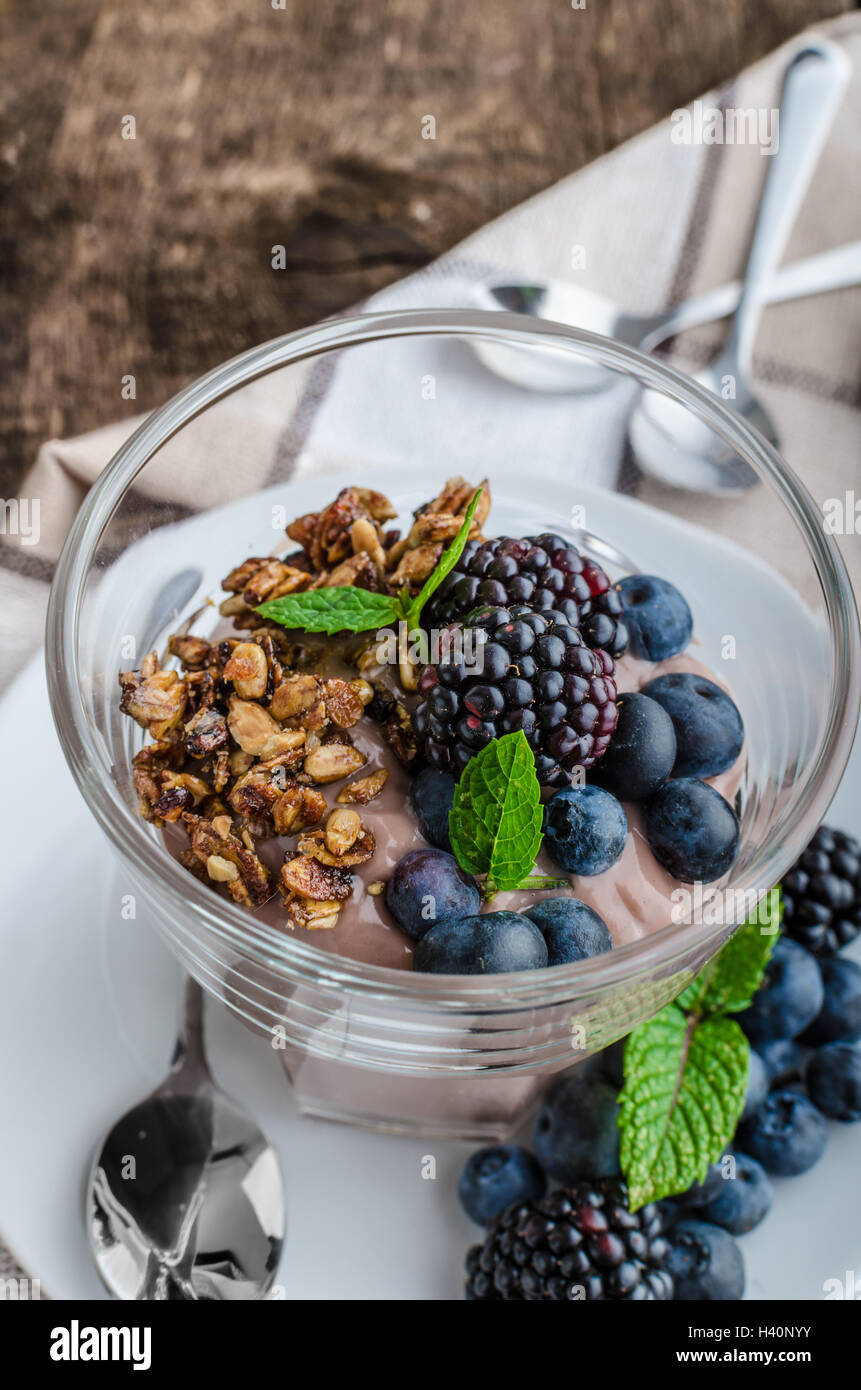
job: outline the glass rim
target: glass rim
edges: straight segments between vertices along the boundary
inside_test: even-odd
[[[624,984],[641,970],[672,970],[675,961],[728,935],[734,924],[672,924],[603,955],[568,965],[511,974],[445,977],[370,964],[319,950],[263,922],[198,881],[159,845],[104,771],[82,694],[77,661],[81,598],[93,556],[117,505],[154,454],[174,435],[218,401],[274,370],[335,350],[388,339],[432,335],[483,339],[500,344],[553,348],[589,358],[677,401],[722,436],[770,487],[802,533],[823,595],[833,669],[827,722],[805,794],[789,812],[776,848],[758,848],[743,877],[727,884],[740,894],[770,889],[806,846],[810,821],[818,825],[832,799],[851,750],[861,699],[861,643],[855,599],[844,561],[809,492],[773,447],[728,405],[685,374],[637,350],[567,325],[502,311],[406,309],[330,319],[251,348],[200,377],[147,417],[103,470],[79,510],[59,558],[49,600],[46,628],[47,679],[53,716],[65,757],[84,799],[104,831],[124,856],[153,876],[155,896],[166,896],[177,913],[193,910],[200,924],[228,943],[241,958],[260,963],[289,981],[327,982],[342,992],[458,1009],[529,1007],[569,1001],[577,995]]]

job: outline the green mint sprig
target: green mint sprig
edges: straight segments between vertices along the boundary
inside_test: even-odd
[[[630,1209],[685,1191],[695,1182],[703,1182],[710,1165],[718,1160],[733,1136],[744,1105],[751,1048],[739,1024],[728,1015],[747,1008],[761,982],[778,934],[780,909],[775,918],[763,922],[760,911],[744,924],[676,1001],[628,1035],[624,1056],[625,1083],[619,1097],[618,1125],[621,1131],[621,1167],[628,1182]]]
[[[452,849],[461,868],[472,875],[485,878],[484,894],[487,899],[499,891],[511,891],[519,888],[538,889],[569,886],[568,880],[531,875],[542,837],[542,805],[533,752],[522,730],[493,739],[469,760],[457,785],[449,818],[449,827]]]
[[[254,611],[286,628],[331,635],[343,631],[358,632],[373,631],[406,622],[408,632],[417,629],[424,606],[456,564],[468,539],[473,517],[482,491],[479,487],[467,507],[462,525],[417,596],[411,600],[407,588],[397,595],[379,594],[354,586],[332,586],[284,596],[259,605]]]

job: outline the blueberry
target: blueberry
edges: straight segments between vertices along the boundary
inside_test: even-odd
[[[524,915],[536,924],[544,937],[548,951],[548,966],[560,965],[600,954],[613,949],[612,937],[603,919],[588,905],[576,898],[555,898],[542,901],[525,911]]]
[[[527,917],[514,912],[500,912],[452,918],[437,922],[421,939],[415,953],[414,964],[415,970],[438,974],[490,974],[542,968],[548,964],[547,947],[540,931]]]
[[[535,1123],[534,1146],[537,1158],[548,1175],[562,1183],[613,1175],[619,1171],[619,1132],[617,1126],[617,1090],[597,1073],[590,1071],[581,1076],[575,1072],[562,1077],[545,1097]]]
[[[714,1198],[720,1192],[724,1180],[722,1162],[717,1162],[710,1166],[702,1183],[694,1183],[684,1192],[679,1194],[672,1199],[674,1204],[680,1209],[698,1209]]]
[[[767,1095],[769,1087],[769,1077],[766,1064],[759,1052],[750,1049],[747,1088],[742,1118],[752,1115],[763,1103]]]
[[[729,869],[737,854],[739,833],[737,817],[728,802],[708,784],[695,779],[678,779],[662,785],[645,804],[645,832],[654,857],[674,877],[685,882],[711,882],[719,878]]]
[[[738,708],[728,694],[714,682],[699,675],[678,672],[661,676],[645,685],[643,694],[660,704],[671,719],[674,728],[677,751],[672,773],[676,777],[711,778],[731,767],[739,757],[744,743],[744,727]]]
[[[627,1037],[623,1037],[599,1053],[600,1066],[603,1076],[619,1090],[624,1085],[624,1056]]]
[[[703,1220],[721,1227],[733,1235],[741,1235],[751,1230],[762,1221],[770,1209],[773,1199],[773,1186],[763,1167],[754,1159],[743,1153],[736,1153],[734,1157],[735,1175],[722,1178],[721,1188],[715,1196],[701,1207],[699,1214]]]
[[[794,1038],[818,1016],[824,1000],[824,989],[820,969],[815,957],[791,939],[781,936],[766,967],[762,983],[749,1008],[739,1015],[739,1021],[748,1038],[756,1045],[777,1039]]]
[[[751,1052],[751,1056],[758,1055],[761,1059],[766,1072],[769,1089],[784,1089],[802,1078],[805,1063],[810,1051],[794,1038],[778,1038],[768,1042],[758,1043],[758,1053]]]
[[[841,958],[830,958],[820,961],[820,968],[824,989],[824,1001],[822,1007],[804,1036],[804,1041],[817,1046],[832,1042],[856,1042],[861,1040],[861,967],[853,961]]]
[[[821,1158],[827,1144],[828,1126],[823,1114],[804,1096],[788,1090],[771,1092],[758,1113],[740,1123],[737,1134],[738,1140],[746,1152],[759,1161],[766,1171],[774,1176],[793,1176],[807,1171]]]
[[[635,574],[621,580],[617,586],[622,602],[624,619],[629,631],[629,649],[632,654],[656,663],[684,651],[690,641],[693,628],[691,611],[685,599],[676,587],[664,579],[649,575]]]
[[[554,863],[571,872],[592,877],[605,872],[620,858],[626,842],[628,827],[624,809],[611,793],[594,786],[568,786],[555,793],[545,806],[544,819],[545,848]]]
[[[861,1119],[861,1046],[855,1043],[835,1042],[818,1049],[808,1061],[805,1077],[811,1100],[827,1117],[844,1122],[856,1122]]]
[[[452,855],[439,849],[419,849],[410,852],[398,861],[387,884],[386,905],[398,924],[413,940],[418,941],[433,927],[478,911],[481,897],[474,881],[463,872]]]
[[[590,771],[590,782],[600,786],[625,801],[639,801],[648,797],[669,777],[676,759],[676,737],[671,717],[658,702],[641,693],[624,693],[617,699],[618,723],[606,751]]]
[[[422,835],[431,845],[447,851],[451,849],[449,833],[449,815],[453,802],[456,783],[453,775],[427,766],[413,780],[410,790],[410,798]]]
[[[468,1158],[461,1171],[458,1183],[458,1195],[465,1213],[478,1225],[486,1225],[493,1217],[510,1206],[542,1197],[546,1189],[546,1178],[534,1155],[518,1145],[501,1145],[477,1150]]]
[[[676,1301],[736,1301],[742,1298],[745,1285],[744,1261],[737,1243],[729,1233],[720,1227],[700,1220],[687,1220],[678,1223],[672,1231],[668,1267],[674,1281]]]

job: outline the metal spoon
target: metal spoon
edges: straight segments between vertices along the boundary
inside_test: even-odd
[[[110,1292],[122,1300],[237,1300],[262,1298],[273,1282],[285,1231],[284,1188],[276,1153],[256,1124],[216,1089],[207,1066],[203,1038],[203,994],[196,980],[186,979],[183,1017],[170,1072],[160,1087],[123,1116],[107,1135],[94,1161],[87,1191],[86,1216],[90,1245],[99,1273]]]
[[[584,287],[557,280],[524,282],[494,277],[477,282],[471,292],[476,307],[508,311],[570,325],[606,336],[648,352],[675,334],[726,317],[735,311],[741,298],[742,281],[734,281],[694,297],[660,313],[645,315],[631,313],[606,297]],[[618,379],[615,374],[568,353],[551,351],[539,360],[534,351],[479,342],[475,344],[478,355],[491,370],[521,387],[549,393],[591,391],[612,385]],[[763,303],[772,304],[861,284],[861,240],[793,262],[777,270],[763,289]]]
[[[764,302],[764,288],[783,250],[851,72],[845,53],[830,43],[817,41],[807,44],[788,66],[781,97],[779,146],[771,160],[750,251],[741,297],[725,347],[710,365],[694,379],[725,400],[772,444],[778,444],[775,423],[754,393],[749,381],[754,340]],[[629,424],[629,440],[635,459],[643,471],[669,485],[714,494],[743,491],[758,481],[758,476],[709,425],[660,392],[648,391],[641,396]]]

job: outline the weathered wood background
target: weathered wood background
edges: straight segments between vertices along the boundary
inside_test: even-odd
[[[583,10],[560,0],[273,0],[186,0],[0,0],[5,37],[0,162],[5,208],[1,245],[0,495],[9,497],[42,438],[75,433],[158,404],[186,381],[246,346],[340,310],[434,257],[476,227],[662,117],[808,25],[853,8],[849,0],[589,0]],[[120,381],[128,373],[136,378],[137,399],[123,400]],[[286,269],[271,269],[270,247],[286,246]],[[420,138],[425,115],[436,118],[436,140]],[[135,140],[122,139],[124,116],[135,117]]]

